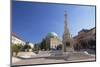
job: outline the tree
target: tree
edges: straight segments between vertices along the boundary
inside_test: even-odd
[[[35,44],[34,46],[34,50],[33,51],[37,54],[39,50],[39,48],[38,44]]]
[[[32,48],[31,47],[31,46],[27,44],[25,45],[24,45],[23,49],[27,51]]]
[[[46,41],[44,38],[40,44],[40,49],[43,50],[50,50],[50,46]]]
[[[12,52],[12,56],[15,51],[15,56],[17,56],[18,52],[21,50],[22,46],[23,45],[17,44],[12,44],[11,46]]]

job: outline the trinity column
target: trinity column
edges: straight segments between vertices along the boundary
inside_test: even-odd
[[[64,18],[65,16],[64,21],[64,31],[62,39],[63,39],[62,42],[63,43],[62,46],[62,51],[64,52],[73,51],[72,39],[71,38],[68,27],[67,22],[67,14],[65,10]]]

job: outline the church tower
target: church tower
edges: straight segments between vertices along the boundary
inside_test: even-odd
[[[73,47],[72,49],[72,42],[71,44],[72,40],[70,36],[70,33],[68,27],[67,18],[67,14],[65,10],[64,19],[64,29],[63,38],[62,42],[63,44],[62,48],[63,52],[70,51],[72,51]]]

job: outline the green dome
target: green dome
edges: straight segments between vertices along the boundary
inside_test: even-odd
[[[58,37],[58,36],[55,32],[51,32],[47,34],[47,37],[50,37],[48,38],[53,37]]]

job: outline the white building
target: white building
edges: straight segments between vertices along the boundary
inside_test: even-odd
[[[34,44],[30,42],[26,42],[26,44],[30,46],[32,48],[34,48]]]
[[[34,48],[34,44],[33,43],[29,43],[29,45],[32,47],[30,48]]]
[[[20,44],[25,45],[26,42],[24,41],[20,38],[14,33],[13,32],[11,36],[12,40],[12,44]]]

